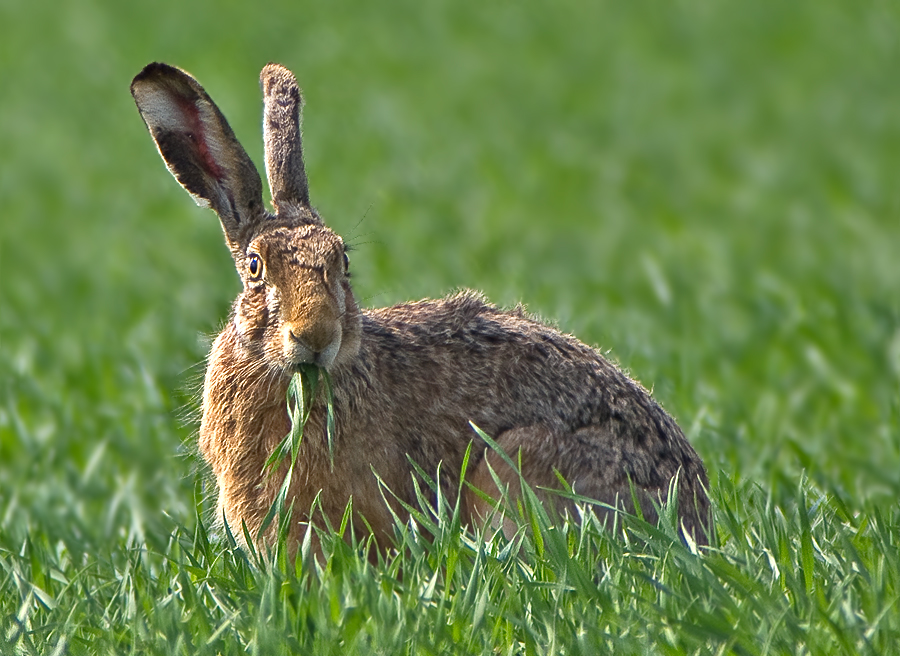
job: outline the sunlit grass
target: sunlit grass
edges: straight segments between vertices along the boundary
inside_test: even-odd
[[[41,653],[47,645],[67,645],[68,653],[242,653],[248,649],[262,653],[462,653],[621,653],[889,653],[900,631],[896,612],[900,567],[896,511],[869,510],[849,518],[842,508],[802,481],[796,491],[800,505],[781,509],[756,485],[737,486],[723,481],[718,495],[718,545],[702,553],[680,541],[674,526],[664,520],[658,528],[626,516],[615,533],[604,529],[587,506],[582,519],[552,526],[530,505],[513,540],[486,531],[475,535],[460,530],[458,513],[447,505],[415,511],[410,522],[395,526],[397,550],[373,564],[367,556],[374,545],[343,542],[338,531],[320,533],[323,555],[318,562],[306,548],[296,560],[256,558],[221,540],[211,540],[200,521],[192,529],[170,524],[171,536],[164,549],[134,548],[95,553],[83,563],[63,546],[27,537],[2,559],[5,585],[19,591],[19,601],[6,620],[5,637],[23,653]],[[741,517],[730,506],[740,497]]]

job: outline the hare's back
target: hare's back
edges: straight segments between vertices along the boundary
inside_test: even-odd
[[[419,413],[431,411],[472,420],[485,430],[497,432],[515,427],[542,424],[567,433],[589,426],[607,423],[612,417],[640,433],[681,433],[674,421],[651,399],[647,391],[590,346],[528,316],[521,308],[502,311],[474,292],[463,292],[441,299],[420,301],[366,312],[363,322],[362,354],[373,365],[368,369]]]

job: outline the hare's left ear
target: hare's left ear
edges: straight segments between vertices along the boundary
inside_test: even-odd
[[[259,174],[222,114],[198,82],[183,70],[161,63],[150,63],[133,79],[131,91],[140,112],[169,170],[199,205],[212,208],[219,216],[229,246],[236,261],[240,261],[249,242],[258,227],[269,218],[262,201],[262,187]]]
[[[272,196],[272,201],[278,217],[290,217],[305,222],[321,223],[310,204],[307,178],[302,152],[301,119],[302,97],[295,77],[286,67],[271,62],[261,70],[260,81],[264,98],[264,116],[263,127],[267,177]]]

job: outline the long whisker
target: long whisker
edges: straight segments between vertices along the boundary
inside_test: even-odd
[[[355,231],[363,222],[367,218],[369,211],[373,208],[374,204],[374,200],[366,209],[362,216],[361,216],[359,220],[349,232],[351,239],[353,238],[353,234]]]

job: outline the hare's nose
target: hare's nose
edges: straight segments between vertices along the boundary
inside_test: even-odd
[[[333,326],[314,325],[306,327],[288,326],[286,331],[288,356],[295,364],[310,363],[327,367],[333,360],[336,351],[335,344],[339,342],[337,330]]]
[[[314,353],[319,353],[323,351],[330,345],[334,338],[334,329],[325,328],[300,331],[294,328],[288,330],[289,337],[292,342],[303,346]]]

